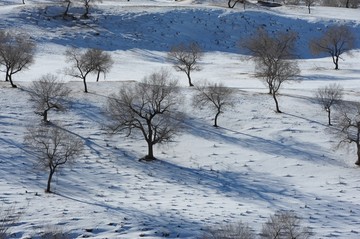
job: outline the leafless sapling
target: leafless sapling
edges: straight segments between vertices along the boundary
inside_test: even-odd
[[[323,108],[327,113],[328,115],[328,125],[332,125],[331,120],[331,112],[332,106],[333,106],[341,102],[343,95],[343,88],[341,85],[337,84],[331,84],[329,85],[324,87],[318,88],[315,95],[317,100]]]
[[[339,70],[339,59],[341,59],[341,55],[347,52],[348,54],[350,50],[354,48],[355,38],[354,34],[348,26],[342,25],[335,25],[329,27],[323,34],[321,37],[312,39],[309,44],[311,52],[315,55],[318,55],[323,53],[328,54],[332,57],[332,60],[335,66],[335,70]]]
[[[234,91],[232,88],[226,87],[221,83],[217,84],[217,83],[210,84],[208,83],[196,86],[197,91],[194,96],[192,102],[195,107],[204,106],[208,107],[216,112],[214,120],[214,127],[218,127],[218,116],[226,110],[226,108],[234,106],[233,101]]]
[[[244,41],[242,45],[251,54],[251,58],[255,63],[255,76],[264,81],[269,90],[269,94],[271,94],[275,102],[276,108],[276,112],[281,113],[278,101],[277,96],[281,87],[284,82],[292,82],[300,80],[298,76],[300,72],[297,61],[293,59],[296,55],[294,46],[297,38],[297,34],[293,32],[285,32],[272,36],[269,35],[264,29],[260,29],[255,35]]]
[[[49,173],[45,192],[51,193],[51,184],[54,173],[58,171],[65,166],[73,164],[83,151],[83,141],[78,137],[63,129],[58,126],[46,124],[42,124],[34,127],[28,127],[24,140],[26,145],[33,149],[37,158],[35,164],[39,170],[48,170]]]
[[[120,89],[119,93],[110,96],[107,103],[107,112],[110,120],[109,127],[113,133],[123,131],[127,132],[127,136],[140,134],[146,141],[148,148],[148,154],[142,159],[149,161],[156,159],[153,152],[153,145],[169,142],[179,133],[181,123],[182,114],[177,110],[176,106],[179,100],[177,81],[173,80],[170,74],[164,70],[159,71],[161,72],[156,72],[146,77],[139,83],[126,85]]]
[[[182,43],[178,45],[173,46],[168,53],[168,59],[173,63],[174,67],[177,71],[181,71],[185,73],[186,73],[188,79],[189,85],[190,86],[194,86],[192,82],[191,76],[191,72],[195,71],[199,71],[202,69],[199,65],[199,61],[202,57],[203,55],[202,51],[200,47],[197,43],[193,42],[192,42],[188,44],[186,44]]]
[[[26,68],[34,62],[35,47],[35,43],[31,40],[29,35],[23,34],[16,34],[9,32],[0,33],[1,37],[0,46],[0,64],[5,67],[5,81],[10,81],[12,87],[16,88],[17,87],[13,82],[12,76],[17,73]]]
[[[43,76],[37,81],[33,81],[28,91],[32,101],[36,109],[36,113],[43,116],[43,121],[46,122],[48,121],[48,111],[53,109],[62,111],[66,109],[66,101],[71,91],[66,85],[65,83],[58,81],[56,75],[48,74]]]

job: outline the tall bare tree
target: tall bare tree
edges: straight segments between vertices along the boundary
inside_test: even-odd
[[[182,114],[175,108],[179,100],[177,81],[173,80],[167,71],[162,70],[144,78],[141,83],[133,85],[127,85],[121,88],[118,94],[114,94],[109,97],[107,104],[107,112],[111,121],[109,125],[111,131],[116,132],[126,131],[128,136],[132,134],[138,135],[140,133],[147,143],[148,149],[148,153],[143,159],[147,161],[154,160],[153,145],[170,142],[179,131],[181,124]]]
[[[171,47],[171,48],[168,54],[168,59],[174,64],[174,68],[178,71],[181,71],[186,73],[188,79],[189,85],[190,86],[194,86],[192,82],[191,76],[191,72],[196,71],[200,71],[201,69],[199,65],[199,61],[202,57],[203,55],[202,51],[200,47],[197,43],[193,42],[188,44],[187,45],[182,43],[178,45]]]
[[[341,85],[337,84],[331,84],[329,85],[324,87],[318,88],[315,95],[317,100],[321,105],[328,115],[328,124],[332,126],[331,119],[331,107],[341,102],[343,95],[343,88]]]
[[[321,37],[312,39],[310,42],[310,49],[314,55],[318,55],[323,53],[328,54],[332,57],[332,60],[335,66],[335,70],[339,70],[339,60],[342,54],[348,52],[354,48],[355,41],[355,37],[353,33],[349,27],[344,25],[335,25],[329,27],[323,34]]]
[[[233,101],[234,89],[226,87],[221,83],[220,84],[214,83],[212,84],[206,83],[195,87],[197,91],[193,98],[193,105],[196,107],[200,106],[204,106],[208,107],[216,112],[214,120],[214,126],[218,128],[218,116],[226,110],[226,108],[234,106]]]
[[[71,91],[64,83],[58,81],[57,77],[54,75],[48,74],[43,76],[37,81],[33,81],[31,86],[29,88],[29,92],[31,100],[34,104],[36,109],[36,113],[43,116],[43,121],[46,122],[48,121],[48,111],[53,109],[58,110],[65,110],[66,106],[65,105],[65,101],[68,97]]]
[[[75,48],[71,48],[66,51],[65,55],[72,64],[70,68],[65,68],[66,74],[67,74],[73,77],[82,79],[84,84],[84,90],[86,94],[88,92],[86,79],[88,75],[95,72],[97,75],[97,81],[98,81],[100,73],[107,73],[110,69],[113,63],[111,56],[107,53],[99,49],[89,49],[85,51],[81,51],[80,49]]]
[[[27,146],[33,149],[37,157],[36,165],[39,170],[48,170],[49,172],[47,183],[46,192],[51,194],[51,184],[54,173],[58,171],[63,167],[73,164],[76,160],[78,156],[82,154],[83,150],[83,144],[82,140],[65,130],[57,126],[56,126],[46,124],[33,127],[28,127],[24,140]]]
[[[32,64],[34,60],[35,48],[35,43],[31,40],[29,35],[23,34],[16,34],[8,32],[0,32],[0,65],[3,65],[5,68],[4,73],[5,71],[5,81],[10,81],[11,85],[15,88],[17,87],[13,82],[12,76],[17,73],[27,68]]]
[[[353,143],[356,145],[357,159],[355,164],[360,166],[360,103],[349,103],[345,105],[343,104],[341,108],[341,112],[336,123],[336,127],[340,131],[335,131],[339,137],[339,142],[338,147],[345,146]]]
[[[298,76],[300,72],[297,62],[291,59],[295,57],[295,43],[297,38],[297,34],[293,32],[281,32],[271,37],[264,29],[260,29],[254,36],[247,39],[241,44],[251,55],[251,59],[255,62],[255,76],[264,81],[269,90],[269,94],[271,94],[275,102],[276,108],[276,112],[281,113],[278,102],[277,96],[281,87],[284,82],[289,82],[298,80]]]

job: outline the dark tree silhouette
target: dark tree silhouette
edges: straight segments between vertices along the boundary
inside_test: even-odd
[[[193,42],[187,45],[183,43],[172,47],[169,52],[168,55],[169,60],[174,64],[174,68],[178,71],[181,71],[186,73],[188,79],[189,85],[190,86],[194,86],[192,82],[191,76],[191,72],[194,71],[200,71],[201,69],[199,65],[198,66],[198,61],[200,60],[203,55],[200,46],[196,43]]]
[[[39,81],[33,81],[31,86],[29,88],[29,92],[31,100],[34,104],[36,109],[36,113],[43,116],[43,121],[46,122],[48,121],[48,111],[53,109],[62,111],[65,110],[65,101],[70,93],[70,89],[63,83],[57,80],[56,76],[49,74],[42,76]]]
[[[9,81],[11,83],[12,87],[16,88],[17,87],[13,82],[13,75],[27,68],[32,64],[34,60],[35,48],[35,44],[31,41],[29,36],[24,34],[16,34],[8,32],[0,31],[0,65],[3,65],[5,68],[5,81]]]
[[[313,54],[318,55],[324,53],[329,54],[332,58],[332,60],[335,66],[335,70],[339,70],[339,60],[342,54],[354,48],[355,41],[355,37],[350,28],[344,25],[336,25],[328,28],[321,37],[312,39],[310,42],[310,48]]]
[[[142,135],[148,146],[148,154],[142,159],[149,161],[156,159],[153,152],[153,145],[170,142],[179,131],[181,124],[182,114],[175,109],[179,101],[177,82],[172,79],[168,72],[161,71],[144,78],[141,83],[133,85],[126,85],[121,88],[118,94],[114,94],[109,97],[107,104],[107,112],[111,123],[107,126],[114,132],[127,131],[127,135],[136,134]]]
[[[27,132],[25,136],[25,142],[28,146],[32,148],[33,152],[37,155],[36,167],[40,170],[48,170],[49,172],[47,183],[46,192],[51,194],[51,184],[54,173],[67,165],[74,163],[78,156],[82,154],[83,150],[83,142],[77,137],[67,131],[56,126],[46,124],[33,127],[35,126],[28,127]]]

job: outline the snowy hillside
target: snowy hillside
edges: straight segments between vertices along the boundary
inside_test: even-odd
[[[90,19],[66,21],[55,16],[61,11],[47,0],[28,0],[25,5],[13,3],[21,1],[2,0],[0,4],[0,29],[27,32],[37,44],[35,62],[29,69],[13,76],[18,88],[13,90],[8,82],[0,82],[0,208],[14,207],[21,215],[16,225],[10,229],[13,238],[41,238],[44,232],[51,230],[61,230],[73,238],[199,238],[208,227],[215,228],[223,223],[246,222],[258,233],[270,215],[279,210],[293,210],[314,233],[313,238],[359,238],[360,211],[359,207],[360,185],[359,168],[354,165],[356,158],[355,148],[335,150],[337,139],[329,133],[326,114],[314,100],[316,88],[332,83],[339,83],[345,88],[345,100],[356,101],[360,99],[359,64],[360,50],[360,10],[314,6],[310,15],[304,6],[271,8],[250,5],[244,10],[241,4],[232,10],[220,1],[158,1],[134,0],[128,1],[104,0],[91,10]],[[179,80],[184,101],[182,108],[186,116],[184,131],[172,143],[154,148],[157,161],[144,163],[137,160],[146,154],[146,142],[141,138],[127,138],[122,135],[108,135],[102,126],[106,119],[104,111],[107,96],[118,91],[125,84],[133,83],[162,68],[168,68]],[[48,173],[35,170],[33,164],[35,157],[32,151],[24,146],[25,128],[41,121],[41,117],[35,114],[27,90],[32,81],[48,73],[55,73],[71,87],[70,108],[67,112],[49,112],[49,118],[53,123],[62,125],[85,142],[85,152],[71,168],[66,168],[55,176],[52,194],[44,193]],[[288,29],[299,32],[298,47],[302,82],[284,85],[279,99],[283,114],[275,114],[273,101],[266,88],[254,75],[254,65],[244,57],[242,50],[238,47],[239,41],[252,35],[261,26],[274,33]],[[165,57],[171,45],[192,40],[198,42],[205,52],[201,63],[202,71],[192,73],[194,83],[203,81],[220,82],[236,90],[236,106],[219,117],[219,128],[213,128],[213,112],[192,108],[190,100],[195,90],[189,87],[184,73],[175,72]],[[68,66],[63,52],[72,45],[81,48],[96,47],[108,51],[114,59],[114,65],[104,81],[95,82],[94,77],[89,78],[89,94],[83,93],[83,83],[63,74],[64,68]],[[328,26],[339,23],[348,25],[356,35],[357,41],[351,56],[343,55],[339,70],[334,72],[331,57],[314,58],[310,53],[307,42]],[[73,14],[80,14],[81,8],[75,8]]]

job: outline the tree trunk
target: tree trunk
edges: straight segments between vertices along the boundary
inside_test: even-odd
[[[309,4],[308,6],[308,11],[310,15],[311,13],[311,9]]]
[[[234,2],[232,5],[231,2],[233,0],[228,0],[228,7],[230,8],[234,8],[237,3],[239,2],[243,2],[244,4],[244,10],[245,8],[245,0],[241,1],[242,0],[234,0]]]
[[[45,192],[47,193],[51,193],[51,185],[52,177],[55,172],[55,169],[50,169],[50,171],[47,183],[47,187]]]
[[[346,8],[349,8],[349,4],[350,0],[347,0],[346,3]]]
[[[339,57],[337,56],[333,56],[333,61],[335,65],[335,70],[338,70],[339,69],[338,66]]]
[[[330,125],[332,125],[331,122],[331,113],[330,108],[327,109],[328,115],[328,125],[332,126]]]
[[[360,166],[360,142],[356,142],[357,148],[357,156],[358,158],[356,162],[354,163],[359,166]],[[358,130],[360,130],[359,128]]]
[[[17,85],[14,84],[12,80],[12,76],[10,73],[8,76],[8,80],[10,81],[11,85],[13,88],[17,88]]]
[[[276,108],[276,112],[278,113],[282,113],[282,111],[280,111],[278,101],[276,97],[276,93],[274,93],[274,90],[272,94],[272,95],[275,102]]]
[[[98,71],[97,74],[97,78],[96,82],[100,81],[99,80],[100,74],[102,72]]]
[[[83,78],[84,88],[84,92],[87,93],[88,93],[86,79],[86,77]]]
[[[71,1],[69,1],[67,5],[64,13],[63,14],[64,18],[65,17],[69,14],[68,13],[70,7]]]
[[[217,122],[218,116],[219,116],[221,112],[222,111],[218,110],[215,116],[214,123],[214,127],[218,127]]]
[[[151,161],[157,159],[154,157],[153,150],[153,143],[151,142],[147,142],[148,146],[148,153],[145,157],[144,160],[147,161]]]
[[[189,71],[186,73],[188,78],[189,84],[190,87],[194,86],[191,81],[190,71]]]
[[[46,109],[45,111],[44,109],[43,116],[43,121],[45,122],[49,121],[47,119],[48,112],[48,109]]]

